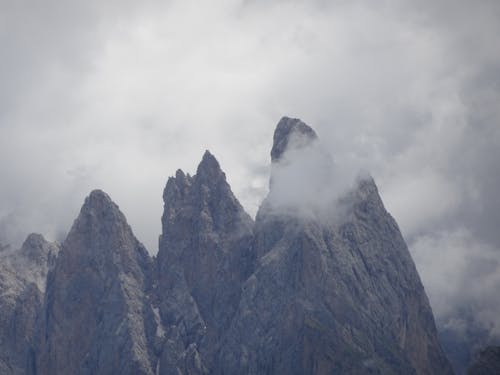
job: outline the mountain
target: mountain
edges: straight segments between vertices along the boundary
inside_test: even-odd
[[[35,346],[36,328],[39,321],[42,308],[46,277],[53,265],[59,249],[57,244],[47,242],[40,234],[30,234],[18,251],[2,253],[0,259],[0,374],[30,374],[35,372]]]
[[[47,242],[42,235],[35,233],[31,233],[25,240],[20,250],[8,257],[8,260],[11,266],[21,278],[28,282],[35,283],[42,294],[45,290],[47,277],[50,270],[54,267],[57,256],[60,249],[59,244]]]
[[[255,252],[259,257],[254,273],[245,281],[238,311],[226,335],[219,359],[217,373],[274,374],[332,374],[336,373],[357,374],[451,374],[451,369],[440,347],[431,309],[413,262],[396,223],[384,208],[373,179],[367,178],[360,180],[354,190],[338,199],[337,205],[343,213],[342,219],[325,217],[323,211],[303,213],[300,206],[284,208],[273,202],[273,188],[280,183],[273,174],[270,194],[257,214],[255,229]],[[286,163],[287,145],[295,144],[295,150],[307,157],[306,150],[318,140],[315,132],[298,119],[283,118],[276,129],[272,153],[273,173],[282,161]],[[308,172],[298,170],[299,176]]]
[[[105,193],[96,189],[87,197],[79,215],[62,245],[53,270],[48,277],[43,320],[37,354],[37,374],[154,374],[154,357],[152,345],[156,330],[154,315],[147,293],[152,287],[152,261],[143,245],[135,238],[123,214]]]
[[[216,159],[207,151],[198,167],[196,175],[192,177],[178,170],[175,177],[168,180],[163,196],[165,202],[158,256],[158,294],[162,322],[168,334],[167,344],[162,354],[159,374],[171,373],[173,368],[182,373],[206,374],[212,366],[213,356],[218,348],[221,337],[229,325],[238,305],[243,281],[249,276],[254,258],[251,248],[253,233],[253,221],[234,196]]]
[[[451,374],[452,370],[439,344],[432,312],[418,274],[396,222],[385,209],[373,178],[362,176],[351,186],[336,176],[336,164],[314,130],[300,120],[285,117],[278,124],[273,138],[270,190],[253,221],[235,197],[216,158],[207,150],[193,177],[180,170],[168,180],[163,193],[164,207],[158,255],[152,258],[134,235],[119,207],[103,191],[95,190],[86,199],[67,237],[61,245],[49,244],[40,236],[30,235],[20,251],[2,251],[0,269],[0,373],[49,375],[76,374],[143,374],[152,375],[255,374]]]

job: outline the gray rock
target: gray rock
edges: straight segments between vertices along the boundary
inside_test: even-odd
[[[32,374],[34,369],[34,341],[36,329],[36,323],[41,307],[42,297],[41,293],[35,284],[27,282],[18,276],[15,270],[8,265],[0,264],[0,374]]]
[[[275,210],[270,202],[265,202],[258,212],[255,229],[255,252],[260,256],[255,271],[244,284],[240,304],[220,350],[215,373],[234,374],[367,374],[448,374],[453,373],[439,345],[431,309],[413,262],[396,223],[384,208],[373,179],[367,178],[359,181],[358,186],[347,196],[342,198],[343,221],[329,220],[324,217],[302,216]],[[273,160],[278,161],[289,141],[281,139],[297,132],[315,140],[315,133],[298,120],[283,119],[276,130]],[[299,147],[308,147],[306,140]]]
[[[35,283],[42,293],[45,291],[47,276],[49,271],[54,267],[58,253],[60,249],[60,244],[48,242],[40,234],[32,233],[26,239],[22,245],[21,249],[12,254],[8,259],[10,263],[20,277],[24,278],[26,281]]]
[[[0,256],[0,374],[35,374],[35,343],[36,331],[40,316],[47,273],[54,263],[58,250],[57,244],[49,243],[40,234],[30,234],[23,244],[21,249],[13,251],[8,251]]]
[[[153,374],[156,362],[152,344],[156,329],[153,310],[147,294],[151,287],[152,262],[145,248],[134,236],[124,216],[104,192],[96,190],[87,197],[79,215],[63,244],[54,268],[49,274],[45,299],[45,311],[37,356],[37,374]]]
[[[251,249],[253,222],[234,196],[216,159],[207,151],[198,167],[196,175],[192,177],[178,170],[175,177],[168,180],[164,193],[165,206],[162,221],[163,226],[158,255],[158,292],[161,318],[166,334],[166,345],[163,351],[159,373],[206,374],[212,366],[213,355],[218,350],[221,335],[228,327],[239,303],[242,282],[250,275],[254,259]]]
[[[19,252],[3,251],[0,255],[0,374],[154,374],[171,375],[234,374],[451,374],[452,370],[439,344],[432,312],[418,274],[396,222],[385,209],[372,177],[360,178],[351,190],[331,189],[332,176],[321,176],[334,163],[321,147],[308,154],[311,160],[294,168],[288,168],[319,143],[315,131],[298,119],[283,118],[276,127],[271,155],[275,184],[270,184],[270,193],[260,208],[254,223],[234,196],[216,159],[207,150],[194,177],[179,171],[168,181],[163,194],[164,208],[158,256],[152,260],[142,244],[136,239],[119,209],[102,190],[90,193],[62,246],[46,242],[40,235],[30,235]],[[278,167],[309,178],[318,174],[316,181],[303,181],[293,194],[281,201],[279,195],[288,185],[278,178]]]
[[[500,374],[500,346],[495,347],[491,346],[486,348],[478,353],[471,366],[466,373],[469,375],[496,375]]]
[[[273,144],[271,152],[271,159],[273,163],[278,161],[283,155],[291,142],[295,142],[295,147],[305,147],[318,138],[314,130],[299,119],[284,117],[278,122],[273,138]]]

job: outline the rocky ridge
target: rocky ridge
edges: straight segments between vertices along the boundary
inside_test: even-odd
[[[162,352],[159,373],[169,373],[175,368],[179,373],[207,374],[212,366],[214,353],[218,350],[221,337],[229,325],[239,302],[242,282],[249,276],[253,262],[251,250],[253,221],[234,196],[216,159],[207,150],[198,168],[196,175],[192,177],[178,170],[175,177],[168,180],[163,196],[165,203],[157,261],[158,273],[158,296],[162,323],[167,333],[167,345]]]
[[[446,374],[452,372],[439,344],[431,309],[413,262],[396,223],[384,208],[373,179],[366,178],[359,181],[356,188],[346,197],[339,197],[348,208],[342,220],[329,221],[322,217],[295,215],[288,209],[285,214],[271,201],[266,201],[258,212],[255,226],[256,252],[259,256],[255,271],[244,284],[238,312],[226,336],[220,359],[220,373],[277,374],[331,374],[338,373],[361,374],[370,373],[391,374]],[[278,124],[272,156],[275,164],[288,152],[280,146],[289,142],[280,139],[280,134],[290,138],[296,131],[300,136],[299,149],[305,148],[317,138],[315,132],[299,120],[285,118]]]
[[[154,356],[152,344],[156,329],[153,311],[147,294],[152,286],[152,262],[145,248],[135,237],[124,216],[104,192],[97,190],[92,192],[86,200],[66,239],[63,243],[54,268],[48,277],[43,318],[37,353],[37,374],[154,374]]]
[[[43,309],[43,300],[47,275],[53,267],[59,248],[58,243],[49,243],[39,234],[32,233],[28,236],[20,249],[14,252],[8,251],[0,255],[0,370],[0,374],[30,374],[34,372],[36,367],[35,360],[36,331]]]
[[[123,214],[104,192],[95,190],[87,198],[65,241],[60,246],[47,243],[41,236],[31,235],[13,259],[0,264],[0,309],[2,316],[0,323],[0,373],[29,374],[281,374],[451,374],[452,370],[440,347],[431,310],[416,269],[396,223],[385,209],[374,181],[369,177],[360,178],[351,190],[314,206],[306,216],[301,210],[275,204],[281,188],[279,166],[285,161],[289,164],[308,157],[311,146],[316,147],[318,138],[314,130],[300,120],[285,117],[277,124],[271,152],[272,172],[269,195],[263,203],[254,222],[235,197],[217,160],[207,150],[194,176],[179,171],[168,180],[163,194],[164,209],[158,255],[152,258],[134,235]],[[332,161],[322,150],[319,154],[319,173]],[[297,172],[306,175],[300,163]]]

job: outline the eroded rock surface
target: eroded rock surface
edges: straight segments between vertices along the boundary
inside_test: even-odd
[[[30,235],[15,258],[7,248],[0,257],[0,374],[35,374],[39,375],[94,374],[200,375],[205,374],[385,374],[451,374],[452,370],[439,344],[432,312],[418,274],[396,222],[385,209],[373,178],[364,176],[348,189],[335,181],[335,165],[327,150],[323,149],[314,130],[300,120],[285,117],[277,124],[271,155],[272,162],[270,192],[260,208],[254,223],[235,197],[217,160],[207,150],[194,176],[179,171],[168,180],[163,196],[164,209],[158,255],[152,259],[135,236],[117,205],[102,191],[92,191],[62,246],[46,242],[40,235]]]
[[[158,256],[158,291],[161,319],[166,331],[167,345],[163,351],[160,367],[160,374],[169,374],[178,371],[185,374],[195,374],[208,373],[213,365],[213,356],[220,346],[220,338],[230,324],[239,302],[242,282],[250,275],[254,260],[251,250],[253,222],[234,196],[216,159],[207,150],[198,168],[196,175],[192,177],[179,170],[174,178],[170,178],[164,192],[165,205],[162,220],[163,228]]]
[[[384,208],[374,182],[370,177],[360,180],[353,191],[339,199],[338,207],[345,211],[341,220],[333,214],[331,221],[323,213],[302,215],[302,211],[284,210],[274,207],[272,201],[266,201],[257,215],[255,234],[256,239],[256,253],[260,256],[255,271],[244,284],[238,311],[225,338],[216,373],[275,374],[451,374],[451,369],[439,345],[431,309],[413,262],[396,223]],[[279,136],[291,137],[296,130],[301,136],[300,148],[307,148],[307,137],[312,141],[317,137],[299,120],[283,119],[275,134],[272,157],[275,163],[286,153],[282,146],[290,143]]]
[[[0,374],[34,374],[36,369],[35,362],[35,338],[42,311],[43,297],[47,274],[54,264],[59,249],[57,244],[47,242],[40,234],[30,234],[25,241],[20,249],[14,251],[7,249],[0,256]]]
[[[45,312],[37,358],[37,374],[153,374],[155,363],[152,344],[156,328],[152,309],[147,293],[151,286],[152,262],[145,248],[134,236],[123,214],[104,192],[96,190],[87,197],[79,215],[63,244],[53,271],[49,274],[45,299]]]

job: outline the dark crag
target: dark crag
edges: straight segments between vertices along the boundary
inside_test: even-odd
[[[34,236],[28,243],[33,251],[16,252],[13,257],[29,256],[40,270],[33,279],[13,272],[11,267],[0,270],[1,307],[3,315],[19,320],[18,300],[27,306],[16,331],[8,330],[10,318],[0,321],[1,343],[15,339],[17,356],[4,355],[0,360],[2,373],[32,374],[336,374],[452,374],[451,369],[438,341],[433,315],[416,269],[396,223],[384,207],[374,181],[369,177],[360,178],[350,190],[335,180],[333,159],[322,147],[314,130],[298,119],[284,118],[278,124],[271,153],[273,182],[254,223],[235,197],[217,160],[207,150],[194,177],[179,170],[169,179],[164,191],[164,209],[158,255],[152,259],[133,234],[118,206],[101,190],[90,194],[58,254],[58,247]],[[287,186],[295,192],[287,195]]]

